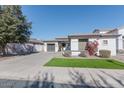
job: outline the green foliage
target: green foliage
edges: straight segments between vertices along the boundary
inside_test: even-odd
[[[18,5],[14,6],[0,6],[1,7],[3,8],[0,8],[1,13],[0,14],[0,46],[2,50],[2,52],[5,52],[5,47],[7,43],[24,43],[28,41],[30,37],[31,33],[30,28],[31,30],[31,22],[28,22],[26,18],[26,16],[24,16],[21,10],[21,6],[17,6]]]

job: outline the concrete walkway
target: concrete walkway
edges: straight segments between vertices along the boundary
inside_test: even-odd
[[[43,65],[48,62],[51,58],[56,57],[62,55],[59,53],[39,53],[37,54],[33,54],[24,56],[16,57],[15,57],[12,59],[7,60],[3,61],[0,62],[0,87],[40,87],[38,88],[45,87],[111,87],[109,88],[118,87],[124,87],[124,70],[120,70],[104,69],[98,69],[80,68],[75,68],[49,67],[44,67]]]

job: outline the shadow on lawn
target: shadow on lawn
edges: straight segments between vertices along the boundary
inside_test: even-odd
[[[107,62],[109,62],[122,67],[124,68],[124,63],[123,65],[115,62],[112,60],[107,60]]]
[[[71,69],[73,70],[69,70],[69,74],[70,80],[65,83],[58,83],[54,82],[55,78],[55,76],[51,73],[45,73],[41,74],[40,71],[35,78],[35,80],[33,81],[30,80],[30,77],[28,77],[28,80],[12,80],[0,79],[0,87],[7,88],[103,88],[108,87],[106,88],[111,88],[116,87],[112,85],[112,83],[107,81],[102,75],[97,73],[97,77],[98,76],[100,80],[99,80],[95,78],[94,77],[92,72],[91,74],[89,70],[89,76],[86,75],[86,74],[78,72],[77,70]],[[123,87],[124,87],[124,85],[121,81],[109,74],[103,71],[101,71],[103,75],[104,74],[107,75],[109,77],[115,81],[115,82],[119,84]],[[90,75],[90,81],[87,81],[87,78],[88,80]]]

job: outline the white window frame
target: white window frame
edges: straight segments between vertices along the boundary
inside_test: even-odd
[[[102,42],[104,46],[107,46],[108,44],[108,40],[103,40]]]

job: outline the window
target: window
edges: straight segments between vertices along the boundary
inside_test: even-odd
[[[103,40],[103,45],[108,45],[108,40]]]
[[[88,39],[79,39],[79,41],[78,45],[79,51],[85,50],[86,45],[88,41]]]
[[[88,42],[88,39],[79,39],[79,42]]]

